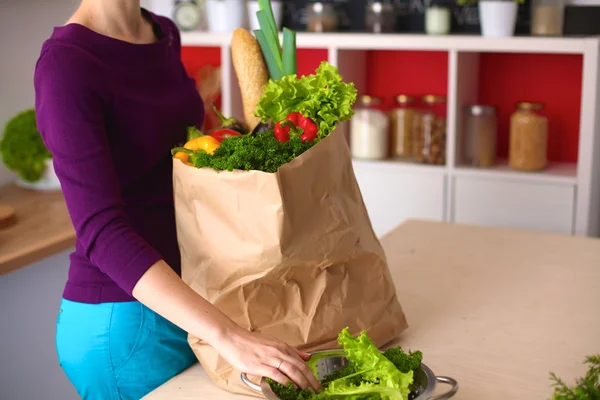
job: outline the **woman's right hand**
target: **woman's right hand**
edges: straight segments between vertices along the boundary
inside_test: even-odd
[[[302,352],[278,340],[256,333],[247,331],[237,326],[234,331],[222,336],[215,347],[219,354],[224,358],[234,367],[242,372],[253,375],[258,375],[270,378],[284,386],[290,381],[304,389],[311,388],[317,393],[320,389],[320,384],[306,364],[310,358],[310,354]]]

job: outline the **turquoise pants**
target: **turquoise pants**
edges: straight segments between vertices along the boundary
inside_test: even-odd
[[[72,302],[63,299],[57,321],[56,343],[59,363],[83,400],[138,400],[156,388],[195,363],[196,359],[187,342],[187,333],[138,302],[87,304]]]

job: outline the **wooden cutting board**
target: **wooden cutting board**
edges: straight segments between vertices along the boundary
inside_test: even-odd
[[[16,210],[12,207],[7,205],[1,204],[0,205],[0,229],[2,229],[10,226],[16,222],[15,211]]]

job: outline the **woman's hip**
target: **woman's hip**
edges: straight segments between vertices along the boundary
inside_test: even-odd
[[[58,356],[61,366],[83,399],[138,399],[162,384],[195,362],[195,358],[189,346],[185,332],[138,302],[90,304],[79,303],[63,300],[61,304],[57,321],[56,343]]]

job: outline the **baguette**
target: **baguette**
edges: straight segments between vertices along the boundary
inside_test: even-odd
[[[233,64],[239,83],[242,98],[244,118],[246,123],[251,130],[260,123],[260,118],[254,115],[257,105],[264,91],[265,86],[269,79],[269,73],[258,42],[255,38],[249,31],[242,28],[238,28],[233,33],[231,48]]]

